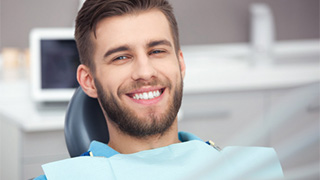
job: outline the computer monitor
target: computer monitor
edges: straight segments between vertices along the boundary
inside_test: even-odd
[[[69,101],[75,90],[79,85],[76,79],[76,71],[79,64],[80,64],[79,57],[74,37],[74,28],[38,28],[32,30],[30,34],[30,51],[31,59],[30,57],[31,67],[31,84],[32,100],[39,102],[58,102]]]

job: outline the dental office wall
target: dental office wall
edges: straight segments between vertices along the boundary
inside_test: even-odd
[[[181,41],[182,45],[198,44],[213,44],[228,43],[249,42],[249,37],[250,19],[249,4],[256,2],[262,2],[268,4],[271,8],[275,17],[276,37],[277,40],[285,40],[310,39],[319,38],[319,0],[196,0],[170,0],[174,7],[176,16],[180,27]],[[52,1],[48,0],[0,0],[0,23],[1,27],[0,34],[0,49],[5,47],[28,48],[29,44],[28,40],[30,29],[37,27],[69,27],[73,26],[75,17],[79,6],[79,0],[56,0]]]

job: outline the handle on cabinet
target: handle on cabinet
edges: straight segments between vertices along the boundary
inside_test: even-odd
[[[232,114],[230,110],[201,110],[191,112],[187,112],[181,109],[178,114],[178,121],[190,120],[195,119],[226,119],[230,118]]]
[[[307,110],[308,113],[314,113],[319,112],[320,108],[318,101],[317,103],[310,104],[308,105],[306,110]]]

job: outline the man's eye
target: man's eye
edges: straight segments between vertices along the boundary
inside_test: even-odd
[[[155,50],[151,51],[150,55],[153,54],[165,53],[164,52],[166,51],[160,50]]]
[[[120,56],[116,58],[112,61],[123,60],[128,59],[128,57],[126,56]]]

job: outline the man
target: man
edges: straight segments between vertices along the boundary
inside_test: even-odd
[[[163,12],[151,7],[147,7],[148,3],[142,3],[140,8],[145,10],[132,9],[131,12],[121,16],[117,15],[109,18],[104,18],[97,22],[91,22],[96,25],[92,27],[93,31],[89,33],[93,49],[89,55],[82,53],[89,51],[87,46],[88,42],[82,42],[85,38],[85,28],[83,24],[87,24],[91,13],[102,13],[102,16],[109,10],[113,10],[114,6],[126,6],[114,1],[107,4],[105,1],[87,1],[84,7],[88,4],[92,3],[91,8],[106,8],[106,10],[94,11],[83,8],[80,12],[77,20],[76,37],[82,62],[78,69],[78,80],[84,91],[93,98],[97,98],[102,108],[107,120],[110,136],[109,146],[121,153],[132,153],[147,149],[152,149],[176,143],[179,141],[178,137],[176,115],[180,107],[182,94],[182,80],[185,71],[185,67],[179,43],[174,40],[177,35],[177,28],[171,30],[170,26],[175,27],[176,23],[172,17],[171,18],[174,24],[170,25],[164,13],[171,7],[163,7]],[[155,6],[165,2],[157,1],[151,1]],[[168,17],[173,15],[168,13]],[[81,45],[84,45],[83,50]]]
[[[123,179],[189,179],[200,178],[207,179],[229,177],[230,172],[235,172],[233,168],[238,166],[230,165],[231,159],[219,163],[211,164],[209,163],[227,158],[220,151],[205,143],[190,133],[178,132],[177,119],[177,114],[181,104],[184,77],[186,68],[180,47],[177,23],[172,12],[172,8],[166,0],[87,0],[77,16],[76,23],[75,37],[80,55],[81,64],[78,68],[77,79],[86,94],[93,98],[97,98],[105,116],[108,125],[110,141],[107,145],[93,141],[88,152],[90,156],[75,158],[48,164],[43,166],[46,176],[42,176],[38,179]],[[274,170],[274,178],[282,175],[281,166],[280,171]],[[274,154],[272,150],[264,150],[258,152]],[[249,149],[244,151],[240,148],[236,152],[253,152]],[[271,169],[280,166],[276,163]],[[242,170],[240,174],[248,171]],[[267,171],[271,174],[270,167]]]

